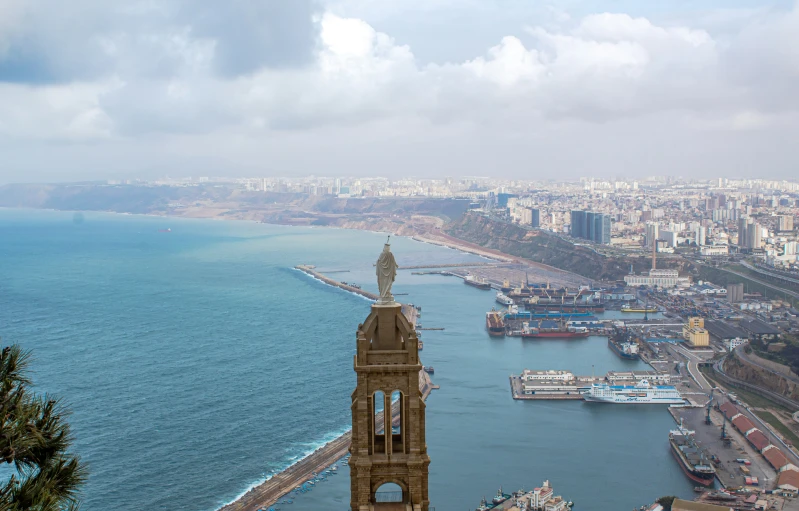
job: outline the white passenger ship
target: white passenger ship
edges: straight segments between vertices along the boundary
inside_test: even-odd
[[[611,385],[604,383],[594,383],[582,393],[584,400],[594,402],[637,404],[683,404],[684,400],[674,386],[664,385],[650,385],[649,380],[643,379],[635,385]]]

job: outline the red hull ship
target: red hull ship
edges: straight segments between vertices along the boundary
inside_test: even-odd
[[[716,477],[715,469],[710,463],[702,450],[694,441],[694,432],[686,429],[682,425],[676,430],[670,431],[669,437],[669,441],[672,453],[683,471],[691,480],[702,485],[708,486],[712,486]]]

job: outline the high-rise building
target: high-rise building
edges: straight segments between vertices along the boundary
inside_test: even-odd
[[[584,238],[587,236],[586,217],[586,211],[573,210],[571,213],[571,230],[570,230],[572,237],[579,238]]]
[[[659,224],[652,222],[648,222],[646,225],[646,246],[650,248],[655,247],[655,243],[658,238],[659,234]]]
[[[704,246],[706,243],[706,228],[702,226],[697,226],[695,233],[695,239],[696,245],[700,246]]]
[[[741,216],[738,221],[738,244],[739,248],[749,248],[748,242],[749,240],[748,234],[749,222],[748,224],[749,216]]]
[[[677,246],[678,234],[677,232],[664,230],[660,232],[659,237],[666,241],[668,247],[674,248]]]
[[[762,228],[759,224],[755,222],[750,218],[751,223],[747,227],[747,244],[748,248],[753,249],[757,249],[761,248],[762,236]]]
[[[599,214],[590,211],[586,213],[586,232],[584,238],[595,242],[595,222],[596,218]]]
[[[611,244],[611,234],[612,224],[610,215],[600,214],[595,216],[594,233],[594,242],[602,244]]]
[[[778,230],[783,232],[788,231],[793,231],[794,225],[794,217],[787,215],[781,215],[778,219]]]
[[[531,227],[536,228],[540,227],[540,210],[536,208],[532,208],[531,211]]]
[[[612,224],[612,220],[610,215],[599,213],[576,210],[571,211],[571,236],[577,238],[586,239],[598,243],[609,244]]]

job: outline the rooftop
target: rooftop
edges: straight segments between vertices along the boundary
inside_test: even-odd
[[[741,328],[756,335],[776,335],[780,334],[780,331],[768,324],[758,319],[743,319],[740,324]]]
[[[748,336],[744,331],[726,322],[719,320],[705,320],[705,328],[714,336],[720,339],[747,338]]]

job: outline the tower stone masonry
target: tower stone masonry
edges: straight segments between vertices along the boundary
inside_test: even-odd
[[[422,369],[418,352],[418,339],[414,328],[402,312],[401,304],[393,302],[372,304],[370,315],[358,328],[356,337],[357,351],[354,360],[354,368],[357,375],[357,385],[352,395],[352,441],[350,449],[351,493],[351,511],[385,510],[428,511],[428,467],[430,460],[427,454],[425,434],[425,406],[419,386],[419,374]],[[382,494],[377,491],[385,483],[394,483],[400,487],[402,493]]]

